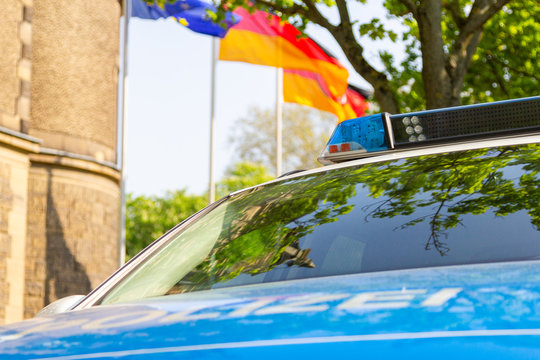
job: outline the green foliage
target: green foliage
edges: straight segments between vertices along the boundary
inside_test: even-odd
[[[371,20],[371,22],[364,24],[359,24],[359,32],[361,36],[369,36],[373,40],[379,40],[387,37],[391,40],[395,42],[397,38],[397,34],[394,31],[388,30],[384,27],[380,19],[375,18]]]
[[[273,12],[302,30],[311,22],[324,27],[331,32],[357,72],[380,91],[374,94],[390,108],[383,111],[402,112],[426,109],[426,102],[442,106],[457,105],[456,101],[465,104],[537,95],[540,80],[538,75],[540,68],[538,57],[540,49],[540,6],[537,0],[511,0],[501,9],[498,1],[484,1],[485,8],[473,14],[489,13],[491,17],[479,26],[483,36],[478,46],[469,46],[469,40],[461,36],[466,28],[477,28],[478,24],[472,24],[471,10],[481,1],[477,0],[440,0],[441,10],[423,1],[395,0],[384,0],[387,16],[373,18],[363,23],[356,19],[354,13],[348,13],[344,24],[332,22],[337,5],[336,0],[252,0],[222,0],[213,2],[218,6],[217,12],[210,15],[213,21],[219,23],[225,19],[226,12],[241,6],[251,11],[260,9]],[[374,59],[365,57],[363,41],[365,37],[375,40],[387,39],[404,44],[405,58],[399,62],[387,52],[381,52],[378,59],[384,65],[384,69],[377,71],[371,63]],[[439,23],[439,16],[442,34],[430,37],[433,32],[420,34],[427,24]],[[402,26],[400,33],[385,26],[388,18],[398,21]],[[437,76],[440,82],[426,81],[423,76]],[[438,60],[439,51],[443,51],[444,61],[431,61],[431,58]],[[423,73],[424,61],[429,64],[430,70]],[[156,0],[160,5],[177,0]],[[426,47],[426,42],[437,43],[437,47]],[[355,1],[365,5],[365,0]],[[341,11],[350,11],[342,6]],[[144,0],[150,4],[154,0]],[[443,96],[445,100],[436,100]]]
[[[499,13],[487,24],[478,50],[473,59],[471,71],[467,74],[463,97],[463,103],[476,103],[538,95],[540,86],[540,3],[536,0],[524,0],[522,1],[513,1]]]
[[[235,164],[227,170],[225,176],[217,185],[217,191],[218,197],[222,197],[232,192],[260,184],[273,179],[273,177],[268,173],[266,168],[262,165],[244,161]]]
[[[156,196],[141,196],[135,197],[131,194],[127,194],[126,209],[126,255],[127,259],[131,258],[148,245],[177,224],[201,209],[208,204],[204,196],[187,195],[184,189],[172,192],[167,192],[164,197]]]
[[[540,87],[540,63],[539,59],[540,52],[540,5],[537,0],[527,0],[523,1],[512,1],[487,22],[484,28],[482,39],[475,54],[473,55],[470,67],[465,78],[461,98],[462,104],[470,104],[532,96],[537,94]],[[395,64],[393,56],[383,53],[380,56],[393,87],[397,92],[397,97],[401,110],[405,112],[423,109],[425,96],[422,74],[421,49],[418,26],[409,14],[404,16],[406,9],[400,0],[386,0],[385,5],[393,17],[400,20],[407,30],[401,34],[401,40],[405,47],[406,58],[399,64]],[[442,25],[444,48],[448,53],[456,41],[459,34],[459,27],[454,20],[448,10],[444,8]],[[472,6],[473,1],[460,0],[457,8],[462,16],[466,16],[464,10]]]

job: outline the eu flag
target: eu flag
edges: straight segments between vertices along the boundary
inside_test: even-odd
[[[226,18],[222,23],[218,24],[213,22],[208,14],[208,10],[215,13],[216,9],[214,5],[198,0],[179,0],[171,4],[168,3],[162,8],[154,2],[152,5],[149,5],[142,0],[132,0],[132,16],[144,19],[156,19],[172,17],[176,18],[179,22],[193,31],[213,36],[217,36],[223,38],[226,34],[229,28],[240,21],[240,16],[230,13],[226,13]]]

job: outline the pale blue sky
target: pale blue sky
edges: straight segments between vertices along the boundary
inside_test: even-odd
[[[126,161],[127,171],[126,191],[138,194],[159,195],[168,190],[185,189],[194,194],[202,194],[208,187],[211,37],[195,33],[171,20],[143,20],[132,17],[129,28],[129,39],[127,115],[128,120]],[[275,69],[245,63],[219,61],[217,66],[216,89],[216,181],[222,176],[227,166],[235,162],[235,155],[230,151],[227,140],[235,121],[246,114],[249,106],[254,105],[273,109],[275,101]],[[353,71],[335,41],[325,30],[312,26],[307,31],[314,39],[334,53],[350,70],[349,83],[369,89],[369,85]],[[355,5],[351,7],[352,16],[357,19],[368,20],[383,13],[378,1],[369,1],[369,6]],[[397,53],[400,48],[388,41],[376,42],[362,39],[368,58],[375,59],[378,49],[386,47]]]

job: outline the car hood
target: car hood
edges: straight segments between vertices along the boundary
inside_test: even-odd
[[[255,285],[152,298],[130,303],[95,307],[42,318],[32,319],[0,328],[0,353],[2,359],[175,359],[272,358],[285,355],[317,358],[334,357],[338,354],[354,353],[381,358],[422,358],[435,356],[440,359],[454,359],[458,356],[488,358],[529,358],[535,354],[540,355],[540,261],[423,269],[340,276]]]

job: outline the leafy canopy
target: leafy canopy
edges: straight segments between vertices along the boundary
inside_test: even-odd
[[[367,0],[213,0],[219,9],[211,18],[218,22],[225,18],[225,13],[241,6],[251,10],[261,9],[275,13],[302,30],[311,23],[328,30],[341,48],[354,70],[373,87],[375,101],[380,105],[381,110],[396,113],[427,108],[437,108],[477,102],[514,98],[535,95],[540,87],[538,75],[540,68],[538,57],[540,45],[540,3],[535,0],[384,0],[386,16],[363,22],[358,19],[358,7],[367,6]],[[367,37],[375,40],[386,39],[403,44],[405,48],[405,59],[399,63],[395,55],[381,50],[376,61],[365,50]],[[401,32],[388,28],[387,18],[398,20],[405,30]],[[384,64],[383,70],[375,66],[375,62]],[[156,0],[160,4],[177,0]],[[155,0],[144,0],[151,4]]]
[[[126,209],[126,254],[128,259],[135,255],[148,245],[174,226],[207,205],[205,196],[188,195],[185,190],[169,191],[163,196],[145,196],[143,195],[135,197],[131,194],[127,194]]]

